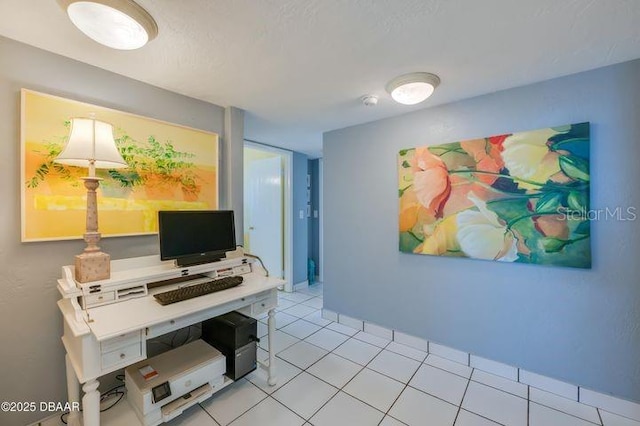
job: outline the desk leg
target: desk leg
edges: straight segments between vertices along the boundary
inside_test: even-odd
[[[275,321],[275,309],[270,309],[268,313],[268,327],[269,341],[268,346],[269,354],[268,377],[268,384],[271,386],[275,386],[277,382],[276,376],[275,355],[275,342],[274,344],[276,326]]]
[[[99,426],[100,422],[100,395],[98,391],[99,382],[95,379],[91,379],[84,384],[82,388],[85,394],[82,399],[83,411],[83,422],[84,426]]]
[[[65,354],[66,375],[67,383],[68,401],[71,407],[79,406],[80,398],[80,386],[74,370],[69,358],[68,354]],[[80,425],[80,412],[76,410],[71,410],[67,418],[67,424],[72,425]]]

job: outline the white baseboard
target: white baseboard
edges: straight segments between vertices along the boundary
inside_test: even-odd
[[[531,386],[599,409],[640,422],[640,403],[634,402],[597,392],[552,378],[534,373],[524,369],[481,357],[425,339],[409,335],[400,331],[388,329],[362,320],[326,309],[322,309],[322,318],[342,323],[361,330],[370,331],[377,335],[384,334],[385,338],[391,333],[394,341],[467,366]]]
[[[293,285],[293,291],[298,291],[302,289],[308,288],[309,284],[308,280],[306,280],[301,282],[300,282]]]

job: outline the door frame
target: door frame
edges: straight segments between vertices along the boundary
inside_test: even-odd
[[[319,203],[318,207],[319,213],[319,230],[318,234],[319,242],[319,269],[318,273],[319,277],[318,276],[319,280],[322,284],[324,281],[324,219],[323,206],[324,202],[323,197],[323,160],[321,157],[318,161],[318,181]]]
[[[283,174],[284,204],[283,202],[284,216],[283,242],[284,244],[284,279],[285,281],[284,290],[288,292],[293,292],[293,232],[292,193],[293,152],[245,139],[243,149],[243,154],[246,147],[276,154],[281,155],[283,159],[283,166],[282,170]]]

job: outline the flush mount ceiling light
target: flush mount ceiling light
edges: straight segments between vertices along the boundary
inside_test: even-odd
[[[133,50],[141,47],[157,36],[158,31],[157,24],[148,12],[131,0],[57,0],[64,9],[75,26],[86,35],[95,41],[111,48],[123,50]]]
[[[413,105],[424,101],[429,97],[440,83],[439,77],[433,74],[424,72],[418,72],[403,75],[393,79],[387,84],[386,89],[391,95],[396,102],[407,105]]]

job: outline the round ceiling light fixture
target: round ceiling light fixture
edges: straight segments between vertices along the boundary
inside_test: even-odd
[[[433,74],[424,72],[415,72],[396,77],[387,84],[386,89],[394,100],[399,103],[407,105],[413,105],[422,102],[432,95],[435,89],[440,83],[439,77]]]
[[[133,50],[141,47],[157,36],[158,32],[157,24],[148,12],[132,0],[57,0],[64,9],[75,26],[87,36],[99,43],[112,48],[122,50]]]

